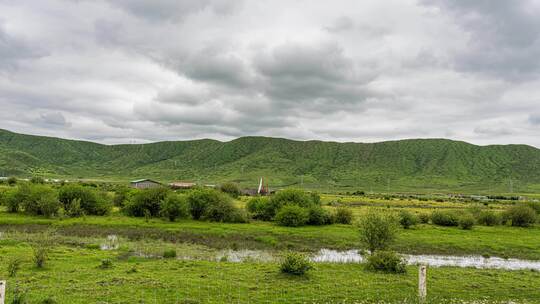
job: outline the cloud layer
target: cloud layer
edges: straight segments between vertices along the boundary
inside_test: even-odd
[[[247,134],[306,139],[367,142],[416,137],[442,137],[469,141],[477,144],[522,143],[540,146],[540,16],[540,3],[533,0],[481,0],[477,1],[425,0],[308,1],[167,0],[163,1],[126,0],[68,0],[18,1],[0,0],[0,128],[21,132],[90,140],[106,143],[122,143],[203,138],[229,139]]]

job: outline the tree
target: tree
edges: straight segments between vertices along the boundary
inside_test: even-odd
[[[286,205],[279,210],[275,217],[275,222],[282,226],[296,227],[305,225],[309,219],[309,211],[305,208],[295,205]]]
[[[227,183],[221,184],[220,189],[221,191],[230,195],[231,197],[236,198],[237,198],[241,195],[241,191],[239,187],[236,183],[228,182]]]
[[[163,202],[166,198],[169,192],[167,188],[158,187],[160,188],[153,188],[141,190],[135,193],[130,201],[126,203],[123,209],[126,214],[131,216],[140,217],[147,216],[151,217],[155,217],[159,215],[160,211],[160,207]]]
[[[174,194],[170,194],[163,202],[161,206],[160,214],[164,217],[168,218],[172,222],[179,218],[183,218],[188,216],[188,211],[187,200],[185,196],[181,195]]]
[[[368,249],[372,253],[377,250],[386,249],[395,239],[397,231],[397,220],[391,215],[386,214],[370,210],[359,222],[360,234],[360,240]]]

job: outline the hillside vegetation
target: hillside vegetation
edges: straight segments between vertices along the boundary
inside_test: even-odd
[[[227,142],[206,139],[198,140],[125,145],[103,145],[95,143],[21,134],[0,130],[0,175],[59,177],[116,180],[123,181],[134,178],[145,177],[166,181],[178,179],[209,183],[217,183],[223,181],[234,181],[247,186],[255,187],[260,176],[264,176],[272,187],[281,187],[302,184],[307,187],[330,189],[351,189],[404,191],[437,190],[460,190],[469,189],[505,192],[511,191],[529,192],[540,189],[540,150],[526,145],[506,145],[478,146],[462,142],[443,139],[417,139],[371,143],[343,143],[316,141],[297,141],[277,138],[259,137],[243,137]]]

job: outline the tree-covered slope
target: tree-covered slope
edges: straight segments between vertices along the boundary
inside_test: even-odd
[[[526,145],[509,145],[477,146],[463,142],[440,139],[415,139],[368,144],[313,141],[296,141],[276,138],[258,137],[243,137],[227,142],[206,139],[189,141],[161,142],[149,144],[125,145],[104,145],[88,142],[19,134],[0,130],[0,174],[26,176],[34,174],[66,177],[123,179],[150,177],[165,180],[179,179],[206,182],[233,180],[243,183],[252,183],[262,175],[277,187],[302,182],[308,185],[327,187],[385,188],[391,186],[399,189],[428,187],[436,189],[455,188],[470,185],[485,185],[494,187],[511,183],[517,187],[540,184],[540,150]]]

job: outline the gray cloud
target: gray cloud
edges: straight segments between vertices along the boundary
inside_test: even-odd
[[[323,1],[230,1],[226,0],[178,1],[76,0],[0,1],[0,99],[2,127],[15,131],[115,143],[141,142],[208,137],[226,139],[247,135],[259,135],[343,141],[369,141],[421,137],[449,137],[480,144],[499,143],[526,143],[540,146],[537,134],[540,119],[536,113],[540,98],[539,53],[540,5],[534,1],[460,1],[426,0],[411,1],[349,0],[329,4]]]
[[[469,39],[467,47],[458,53],[455,59],[456,66],[463,70],[486,73],[511,80],[535,79],[540,74],[540,63],[538,59],[540,55],[540,8],[535,0],[506,1],[502,0],[459,1],[441,0],[425,0],[426,4],[435,5],[446,11],[451,12],[456,22],[460,24]]]

